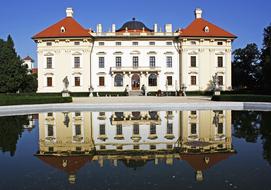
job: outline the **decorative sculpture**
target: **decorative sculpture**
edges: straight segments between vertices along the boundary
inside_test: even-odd
[[[63,92],[64,91],[68,91],[68,89],[69,83],[67,75],[63,80],[64,88]]]
[[[70,95],[68,89],[69,83],[67,75],[63,80],[64,88],[62,92],[62,97],[69,97]]]

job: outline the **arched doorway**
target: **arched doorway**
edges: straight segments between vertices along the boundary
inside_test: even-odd
[[[132,90],[139,90],[140,88],[140,76],[137,74],[133,74],[132,79],[131,77],[131,82]]]

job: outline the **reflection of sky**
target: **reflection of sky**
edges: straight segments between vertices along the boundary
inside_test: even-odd
[[[193,170],[187,162],[180,160],[174,160],[173,166],[167,165],[163,162],[159,162],[159,165],[155,165],[154,162],[148,162],[144,167],[140,167],[135,170],[124,166],[120,161],[118,167],[114,167],[109,161],[105,162],[104,167],[100,167],[97,162],[89,162],[77,172],[77,182],[72,186],[68,185],[67,174],[51,167],[45,164],[32,155],[39,149],[38,142],[38,125],[29,133],[25,131],[17,144],[17,150],[14,157],[10,157],[9,154],[0,154],[0,161],[1,165],[0,176],[0,185],[1,189],[32,189],[55,189],[67,189],[72,188],[85,189],[85,187],[91,187],[91,189],[185,189],[230,189],[236,187],[239,189],[269,189],[271,173],[270,172],[270,167],[267,162],[263,159],[262,152],[262,140],[259,138],[256,143],[248,143],[241,139],[232,137],[232,144],[237,153],[204,172],[204,181],[200,183],[195,181],[195,174]]]

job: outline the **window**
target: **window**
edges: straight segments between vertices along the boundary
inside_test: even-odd
[[[116,127],[116,135],[122,135],[122,125],[120,124],[119,123]]]
[[[100,135],[105,135],[105,124],[101,124],[99,125]]]
[[[219,134],[223,134],[223,123],[218,123],[218,127],[217,132]]]
[[[191,45],[196,45],[196,41],[191,41]]]
[[[104,57],[99,57],[99,68],[104,68],[104,59],[105,61]]]
[[[114,86],[123,86],[123,75],[119,74],[117,74],[114,79]]]
[[[197,112],[193,110],[193,111],[190,112],[191,115],[196,115],[197,113]]]
[[[121,67],[121,63],[122,65],[121,61],[122,63],[121,57],[116,57],[116,67]]]
[[[62,26],[61,29],[61,33],[64,33],[66,31],[65,27]]]
[[[74,82],[75,86],[80,86],[80,77],[74,77]]]
[[[53,125],[48,125],[48,137],[50,137],[54,136],[54,130]]]
[[[167,56],[166,59],[166,63],[168,68],[172,68],[172,56]]]
[[[150,134],[156,134],[156,125],[154,124],[150,124]]]
[[[47,42],[46,45],[48,46],[52,46],[52,42]]]
[[[75,133],[76,137],[77,135],[81,135],[81,125],[75,125]]]
[[[105,43],[103,42],[99,42],[99,46],[104,46]]]
[[[209,33],[209,27],[207,26],[204,27],[204,32]]]
[[[151,120],[157,120],[158,118],[158,116],[157,111],[150,111],[149,114]]]
[[[134,46],[138,46],[138,42],[132,42],[133,47]]]
[[[48,118],[49,117],[53,117],[53,113],[52,112],[48,112],[50,113],[47,113]]]
[[[99,112],[99,116],[103,117],[104,115],[105,117],[105,112]]]
[[[138,150],[139,149],[139,145],[135,145],[133,146],[134,150]]]
[[[191,132],[192,136],[193,134],[197,134],[197,130],[196,123],[191,123]]]
[[[191,85],[196,85],[196,76],[191,76]]]
[[[157,78],[156,74],[150,74],[150,75],[148,79],[148,85],[151,86],[157,86]]]
[[[138,124],[134,124],[133,127],[133,134],[135,135],[139,135],[139,125]]]
[[[104,77],[99,77],[99,86],[105,86],[105,84]]]
[[[150,45],[154,46],[155,44],[155,42],[149,42],[149,46]]]
[[[196,67],[196,56],[191,56],[190,58],[191,62],[190,60],[191,64],[191,67]]]
[[[47,69],[51,69],[52,67],[52,57],[47,57],[46,60],[46,67]]]
[[[121,42],[116,42],[116,46],[121,46]]]
[[[222,86],[223,84],[223,76],[218,76],[218,85]]]
[[[217,59],[217,66],[219,67],[223,67],[223,57],[222,56],[218,56]]]
[[[79,112],[75,112],[75,116],[77,117],[81,116],[81,113]]]
[[[149,59],[150,67],[153,68],[155,67],[155,56],[150,56]]]
[[[168,86],[172,86],[172,76],[167,76],[167,84]]]
[[[80,57],[74,57],[74,68],[80,68]]]
[[[139,61],[138,56],[133,56],[133,61],[132,59],[133,63],[133,68],[138,68],[138,63]]]
[[[217,42],[217,45],[223,45],[223,42]]]
[[[52,87],[52,77],[47,77],[47,87]]]
[[[168,123],[167,126],[167,134],[173,134],[173,124],[172,123]]]
[[[172,46],[172,42],[166,42],[166,45],[170,46],[171,44]]]
[[[74,42],[74,45],[80,45],[80,42],[76,42],[78,41]]]

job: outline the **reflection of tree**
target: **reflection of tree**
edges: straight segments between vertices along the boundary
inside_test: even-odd
[[[15,155],[17,140],[21,137],[23,130],[23,125],[25,125],[29,124],[28,117],[26,116],[9,116],[5,117],[0,117],[0,149],[4,152],[10,152],[10,155],[13,156]]]
[[[271,113],[269,112],[262,112],[262,125],[260,131],[262,136],[263,146],[263,153],[264,159],[266,159],[271,165]]]
[[[238,138],[244,138],[247,142],[251,142],[255,143],[256,142],[258,137],[261,137],[263,145],[263,156],[269,163],[271,166],[271,112],[250,112],[232,111],[233,127],[234,131],[233,136],[234,136]]]
[[[233,130],[234,130],[233,135],[234,136],[238,138],[243,138],[248,142],[256,143],[260,130],[259,132],[260,121],[261,123],[261,117],[260,113],[254,112],[248,112],[234,111],[232,112]]]

